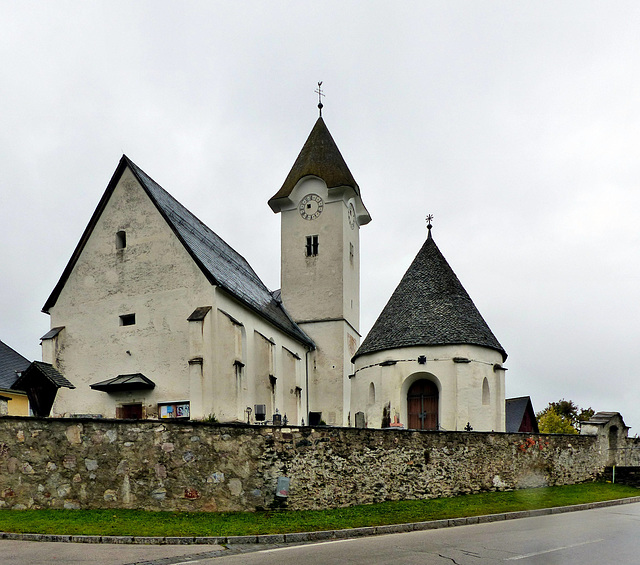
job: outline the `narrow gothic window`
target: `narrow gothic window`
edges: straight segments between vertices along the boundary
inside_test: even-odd
[[[355,264],[354,263],[354,248],[353,243],[348,244],[350,245],[349,256],[351,265]]]
[[[124,231],[118,231],[116,234],[116,249],[124,249],[126,246],[126,232]]]
[[[483,381],[482,390],[482,404],[485,405],[489,405],[490,403],[490,389],[488,381],[486,377],[485,377]]]
[[[306,236],[306,256],[309,257],[318,255],[318,250],[319,244],[318,239],[318,235],[313,235],[311,236]]]

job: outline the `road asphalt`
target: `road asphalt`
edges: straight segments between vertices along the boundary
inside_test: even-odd
[[[423,522],[351,529],[271,535],[215,537],[204,538],[190,537],[170,537],[159,538],[127,536],[76,536],[0,533],[0,554],[2,563],[38,565],[49,565],[53,563],[114,565],[131,564],[146,564],[163,565],[201,562],[208,559],[279,548],[322,541],[341,540],[377,535],[413,532],[505,521],[521,518],[546,516],[590,509],[603,508],[640,502],[640,496],[630,498],[571,506]]]

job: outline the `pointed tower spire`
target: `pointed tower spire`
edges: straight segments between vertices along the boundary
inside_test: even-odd
[[[326,184],[329,190],[344,187],[350,190],[353,196],[360,197],[360,189],[328,129],[322,117],[319,117],[314,126],[281,188],[268,202],[272,210],[277,213],[281,211],[282,206],[288,204],[288,199],[296,185],[304,176],[315,176],[321,178]],[[367,224],[372,219],[363,204],[359,204],[357,210],[359,225]]]
[[[506,359],[507,355],[435,243],[431,235],[431,222],[428,215],[428,237],[369,333],[353,358],[379,351],[415,346],[467,344],[481,346],[496,350]]]

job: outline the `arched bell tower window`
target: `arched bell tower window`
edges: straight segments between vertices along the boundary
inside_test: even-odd
[[[488,381],[489,380],[485,377],[483,381],[482,390],[482,405],[489,405],[490,403],[490,389]]]

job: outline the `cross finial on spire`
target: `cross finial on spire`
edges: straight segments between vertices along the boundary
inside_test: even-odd
[[[428,214],[426,218],[427,222],[427,227],[430,235],[430,233],[432,228],[432,224],[431,221],[433,220],[433,216],[432,214]]]
[[[319,117],[322,117],[322,110],[323,106],[322,101],[322,97],[326,95],[322,92],[321,84],[322,86],[322,81],[321,81],[316,84],[318,84],[318,88],[314,91],[318,94],[319,104],[318,102],[319,113]]]

